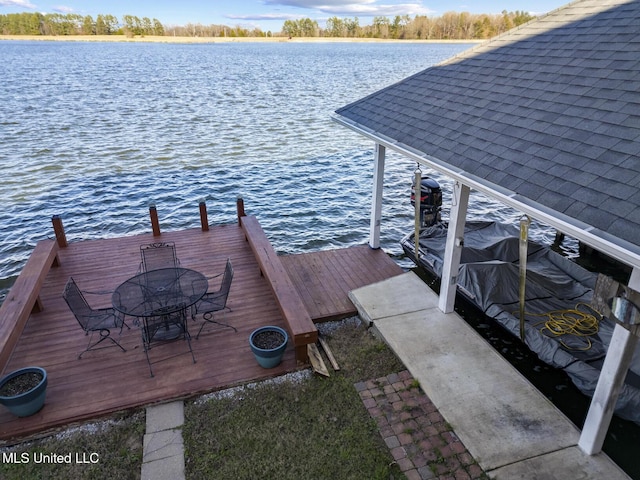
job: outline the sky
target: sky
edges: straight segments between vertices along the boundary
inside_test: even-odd
[[[157,19],[165,26],[190,24],[240,26],[251,29],[257,27],[264,31],[279,32],[285,21],[307,18],[317,21],[320,27],[324,27],[327,19],[332,17],[345,18],[358,17],[359,25],[371,25],[374,16],[393,17],[397,15],[416,15],[439,16],[448,11],[495,14],[504,11],[523,11],[538,15],[556,9],[570,0],[359,0],[0,0],[0,14],[28,12],[53,13],[74,13],[95,18],[100,14],[110,14],[120,19],[125,15]]]

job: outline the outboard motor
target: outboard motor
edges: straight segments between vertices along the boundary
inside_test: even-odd
[[[421,180],[420,207],[420,228],[424,228],[432,226],[441,220],[440,214],[442,203],[442,191],[438,182],[428,177],[423,177]],[[415,207],[415,187],[412,183],[411,196],[411,204]]]

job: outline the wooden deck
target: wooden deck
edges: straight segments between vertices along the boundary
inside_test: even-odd
[[[362,286],[372,284],[390,277],[403,273],[402,269],[381,250],[372,250],[367,244],[348,248],[281,256],[281,260],[298,291],[312,319],[316,322],[336,320],[357,314],[357,310],[347,296],[349,291]]]
[[[268,324],[285,325],[265,278],[260,275],[258,266],[239,225],[232,224],[209,228],[208,232],[197,229],[162,233],[161,238],[148,234],[112,239],[91,240],[73,243],[59,251],[60,266],[50,270],[40,293],[43,310],[31,315],[3,373],[25,366],[39,365],[48,371],[49,383],[45,407],[33,417],[17,418],[0,406],[0,443],[7,443],[59,427],[150,404],[188,397],[282,374],[297,369],[292,346],[288,348],[281,366],[267,370],[258,366],[250,351],[247,338],[253,329]],[[91,291],[112,290],[137,272],[140,260],[139,245],[161,240],[175,242],[181,265],[211,276],[223,272],[227,257],[231,258],[235,273],[228,304],[233,311],[226,314],[225,321],[234,325],[239,331],[208,325],[199,340],[191,339],[197,363],[193,364],[186,344],[182,340],[157,346],[149,350],[155,376],[151,379],[142,346],[140,331],[130,320],[131,330],[124,329],[120,338],[126,352],[113,348],[87,352],[80,361],[76,357],[86,346],[88,340],[60,295],[69,276],[73,276],[82,290]],[[383,251],[359,246],[340,250],[283,256],[282,260],[314,321],[343,318],[357,313],[346,295],[350,290],[403,272]],[[110,295],[87,295],[88,302],[95,307],[110,307]],[[190,323],[195,333],[200,323]]]

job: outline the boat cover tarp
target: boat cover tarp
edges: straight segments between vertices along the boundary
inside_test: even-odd
[[[576,309],[588,313],[597,275],[588,271],[569,259],[555,252],[551,248],[529,241],[528,246],[525,305],[526,315],[525,332],[526,344],[545,363],[564,370],[583,393],[593,395],[615,323],[605,316],[601,319],[597,333],[584,337],[567,334],[555,336],[545,327],[546,313],[559,310]],[[519,231],[517,227],[493,222],[467,222],[458,278],[458,291],[515,336],[520,338],[519,299]],[[421,230],[419,264],[441,278],[447,231],[445,223]],[[640,348],[635,353],[633,361],[617,403],[616,414],[640,424]],[[403,249],[415,261],[414,235],[410,234],[401,241]]]

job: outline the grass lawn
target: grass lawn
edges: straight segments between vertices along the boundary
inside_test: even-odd
[[[314,375],[300,376],[293,381],[267,382],[237,391],[232,395],[218,397],[204,402],[188,402],[185,406],[185,424],[183,431],[187,479],[293,479],[399,479],[405,477],[395,463],[354,387],[354,383],[404,370],[404,366],[384,344],[375,338],[359,322],[349,321],[325,336],[341,368],[340,372],[333,372],[329,378]]]
[[[19,445],[14,448],[3,448],[0,454],[0,480],[61,480],[116,479],[123,480],[140,478],[142,458],[142,442],[145,426],[145,416],[143,410],[121,416],[117,416],[108,421],[83,425],[48,438]],[[14,461],[7,457],[11,454],[15,454]]]

